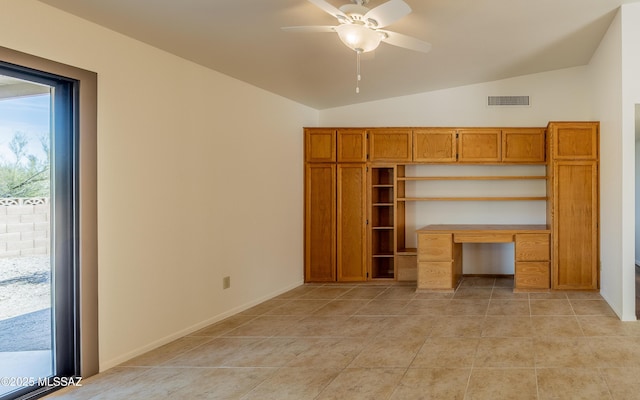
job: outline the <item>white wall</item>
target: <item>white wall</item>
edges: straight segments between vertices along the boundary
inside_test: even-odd
[[[318,112],[251,86],[31,0],[3,1],[0,16],[0,46],[98,72],[98,192],[100,368],[105,369],[303,282],[303,193],[302,126],[318,124]],[[231,275],[231,289],[222,291],[222,277]]]
[[[320,111],[320,125],[325,126],[475,126],[532,126],[545,127],[551,120],[587,120],[591,117],[586,67],[579,67],[473,85]],[[441,223],[499,223],[544,224],[546,220],[546,202],[485,202],[424,202],[407,204],[407,239],[409,248],[415,241],[415,229],[428,224]],[[463,272],[467,274],[513,274],[513,244],[464,244]],[[511,181],[505,182],[463,182],[433,182],[428,189],[471,196],[490,196],[499,194],[519,196],[545,196],[544,181],[530,181],[524,184]],[[545,167],[482,167],[440,166],[422,168],[418,175],[434,174],[447,175],[495,175],[499,174],[544,175]],[[488,95],[529,95],[531,100],[530,107],[487,107]]]
[[[640,266],[640,141],[636,140],[635,145],[635,264]],[[636,113],[640,113],[639,107],[636,105]]]

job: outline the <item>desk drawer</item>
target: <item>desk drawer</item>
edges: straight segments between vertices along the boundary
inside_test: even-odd
[[[550,235],[545,233],[543,234],[516,234],[515,251],[515,257],[516,261],[546,261],[550,260]]]
[[[499,233],[492,233],[489,232],[485,233],[458,233],[454,234],[454,242],[459,243],[502,243],[513,242],[513,234]]]
[[[515,289],[550,289],[550,279],[549,262],[516,262],[515,267]]]
[[[452,261],[453,255],[453,251],[452,234],[421,234],[418,235],[418,262],[427,261]]]
[[[418,264],[417,289],[454,289],[454,272],[453,270],[454,262],[419,262]]]

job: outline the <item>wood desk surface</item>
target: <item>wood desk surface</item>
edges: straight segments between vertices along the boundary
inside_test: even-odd
[[[548,225],[506,224],[438,224],[434,225],[427,225],[417,230],[417,233],[476,233],[480,234],[487,233],[503,233],[507,234],[526,233],[550,233],[550,229]]]

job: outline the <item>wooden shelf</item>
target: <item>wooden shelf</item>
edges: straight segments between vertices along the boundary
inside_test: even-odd
[[[417,255],[417,248],[402,248],[397,251],[397,255]]]
[[[392,253],[384,253],[380,254],[373,254],[372,256],[375,258],[387,258],[394,257],[394,254]]]
[[[400,181],[420,181],[443,180],[545,180],[548,178],[545,176],[423,176],[421,177],[398,177],[397,179]]]
[[[392,226],[373,226],[372,229],[375,230],[392,230],[395,228]]]
[[[376,206],[380,207],[385,206],[385,207],[388,206],[392,206],[395,204],[391,203],[373,203],[372,206],[376,207]]]
[[[415,201],[546,201],[548,197],[544,196],[539,197],[537,196],[529,196],[527,197],[415,197],[399,198],[396,200],[400,202]]]
[[[392,188],[395,186],[392,184],[375,184],[371,186],[374,188]]]

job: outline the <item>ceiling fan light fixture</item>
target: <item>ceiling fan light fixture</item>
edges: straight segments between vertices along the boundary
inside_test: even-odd
[[[374,50],[379,46],[380,42],[384,39],[384,35],[376,31],[359,24],[342,24],[334,28],[343,43],[348,47],[357,52],[369,52]]]

